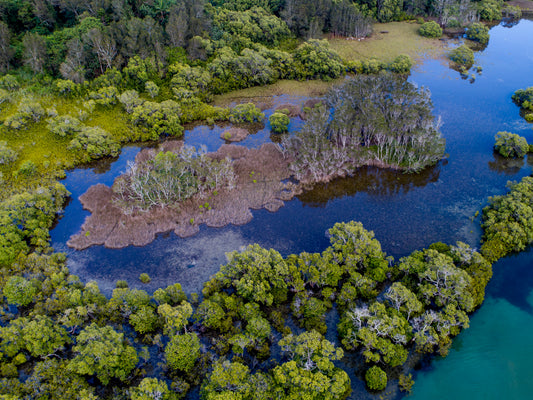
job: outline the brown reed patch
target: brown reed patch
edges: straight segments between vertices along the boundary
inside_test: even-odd
[[[103,245],[110,248],[121,248],[129,245],[142,246],[154,240],[157,233],[167,232],[173,230],[180,238],[195,235],[199,230],[199,225],[204,224],[211,227],[222,227],[229,224],[240,225],[248,223],[252,218],[251,209],[265,209],[274,212],[284,205],[284,201],[290,200],[302,191],[300,185],[284,181],[291,177],[287,161],[274,143],[265,143],[258,149],[248,149],[242,146],[224,145],[215,153],[208,154],[215,159],[231,158],[236,176],[236,185],[234,189],[225,189],[202,196],[197,195],[172,207],[154,207],[145,212],[138,211],[128,214],[112,203],[114,194],[111,188],[100,184],[93,186],[80,197],[83,207],[91,212],[81,227],[81,232],[71,237],[67,244],[71,247],[80,250],[95,245]],[[138,154],[136,161],[145,160],[157,154],[155,149],[146,149]],[[179,144],[166,143],[162,148],[166,151]]]

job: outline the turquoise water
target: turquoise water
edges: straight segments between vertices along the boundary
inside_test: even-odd
[[[458,400],[467,399],[493,399],[520,400],[533,398],[533,367],[531,363],[533,356],[533,293],[531,289],[533,281],[533,250],[519,255],[509,257],[493,265],[496,273],[488,288],[488,295],[482,307],[471,319],[471,327],[456,338],[449,354],[446,358],[436,358],[426,370],[417,374],[413,394],[410,399]]]
[[[484,69],[473,81],[463,79],[443,61],[427,60],[411,74],[410,81],[430,89],[435,109],[443,121],[442,132],[447,141],[447,159],[415,176],[371,168],[363,168],[352,178],[338,180],[321,186],[289,202],[276,213],[260,210],[253,211],[254,218],[249,224],[218,229],[202,227],[199,234],[183,240],[170,233],[160,235],[150,245],[113,250],[95,246],[83,251],[74,251],[64,246],[68,237],[78,232],[86,215],[77,199],[92,184],[102,182],[109,185],[117,175],[125,170],[127,160],[134,157],[139,148],[125,149],[117,161],[100,169],[70,171],[65,182],[73,197],[63,216],[51,234],[54,248],[69,253],[69,269],[84,280],[96,280],[105,293],[109,294],[117,279],[125,279],[133,287],[150,290],[180,281],[187,292],[199,291],[203,284],[225,261],[224,253],[252,243],[274,248],[285,255],[305,251],[320,251],[329,245],[325,231],[339,221],[360,220],[367,229],[374,231],[386,252],[398,258],[437,241],[452,243],[459,240],[478,248],[480,238],[479,219],[473,219],[474,214],[485,205],[489,196],[504,193],[507,180],[518,180],[531,173],[532,157],[521,160],[505,160],[494,154],[492,148],[496,132],[506,130],[522,135],[533,143],[532,124],[528,124],[520,117],[518,108],[510,100],[515,89],[533,86],[533,22],[524,20],[511,28],[500,25],[491,29],[491,39],[486,49],[476,54],[476,64]],[[471,317],[471,327],[457,338],[447,359],[436,358],[416,373],[413,397],[417,399],[533,399],[533,342],[531,338],[533,330],[533,250],[501,261],[494,265],[494,276],[487,289],[486,303]],[[197,127],[186,132],[185,143],[197,146],[204,143],[212,151],[222,144],[219,135],[223,128]],[[266,141],[275,140],[266,127],[248,138],[244,145],[255,147]],[[369,398],[351,370],[354,391],[351,398]],[[303,98],[284,97],[274,99],[274,103],[303,102]],[[142,285],[137,278],[144,271],[152,277],[151,285]],[[295,128],[302,122],[294,120],[291,127]]]

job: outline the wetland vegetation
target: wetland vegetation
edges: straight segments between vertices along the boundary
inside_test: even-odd
[[[506,195],[492,197],[482,215],[483,243],[479,251],[460,241],[454,244],[435,243],[396,259],[386,254],[374,234],[357,221],[329,225],[329,246],[287,255],[255,244],[229,254],[227,262],[204,285],[201,295],[185,292],[179,282],[169,282],[149,293],[120,280],[107,298],[95,282],[82,280],[69,272],[67,256],[52,249],[49,233],[70,195],[61,181],[67,170],[97,160],[113,160],[128,142],[146,142],[133,164],[111,186],[94,185],[81,200],[92,213],[70,243],[79,249],[103,243],[110,247],[148,244],[158,232],[173,230],[181,236],[195,234],[202,223],[212,227],[249,222],[252,208],[276,211],[287,201],[319,182],[356,174],[363,165],[425,173],[435,182],[445,150],[428,91],[406,80],[420,39],[431,49],[442,51],[442,42],[417,36],[418,18],[437,21],[439,27],[466,29],[468,37],[486,45],[486,29],[477,20],[496,21],[513,10],[498,1],[427,3],[295,0],[250,2],[246,1],[91,2],[1,1],[0,33],[0,201],[0,396],[7,399],[178,399],[344,399],[364,381],[371,394],[394,386],[393,393],[412,390],[412,367],[435,354],[447,354],[455,336],[469,326],[469,315],[481,306],[492,271],[491,264],[507,254],[524,250],[533,241],[531,177],[511,185]],[[193,150],[181,141],[189,123],[228,124],[230,133],[252,132],[267,119],[271,130],[284,136],[280,144],[266,143],[256,149],[224,144],[216,151]],[[325,97],[312,100],[305,112],[293,105],[280,105],[272,112],[248,101],[230,105],[241,89],[270,93],[304,87]],[[528,90],[518,90],[513,98],[528,120]],[[403,29],[411,37],[401,54],[395,42]],[[305,118],[296,134],[290,125]],[[141,284],[150,284],[150,277],[143,272]],[[356,76],[339,82],[348,73]]]

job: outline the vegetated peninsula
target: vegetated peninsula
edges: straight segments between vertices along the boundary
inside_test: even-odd
[[[181,147],[174,152],[144,150],[139,154],[127,173],[116,180],[112,188],[101,185],[92,186],[80,199],[84,207],[92,213],[85,221],[80,232],[68,241],[69,246],[81,249],[97,244],[118,248],[132,245],[143,246],[154,240],[156,234],[172,230],[182,238],[198,233],[200,223],[212,227],[245,224],[252,219],[251,209],[264,208],[275,211],[293,197],[316,183],[357,173],[357,168],[368,164],[414,172],[436,163],[443,157],[445,144],[433,115],[429,91],[418,89],[403,77],[390,74],[374,76],[357,76],[347,80],[328,92],[325,102],[307,110],[307,121],[302,130],[285,138],[280,146],[264,143],[258,150],[225,144],[216,153],[200,154],[191,149]],[[296,177],[296,183],[288,179]]]

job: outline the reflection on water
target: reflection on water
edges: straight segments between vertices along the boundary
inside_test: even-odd
[[[323,183],[316,185],[313,189],[298,196],[298,199],[302,202],[304,206],[319,207],[325,207],[329,201],[339,198],[353,196],[359,192],[363,192],[375,197],[388,197],[405,194],[415,188],[421,188],[430,183],[438,182],[441,164],[446,165],[446,160],[433,167],[428,168],[417,174],[405,174],[400,171],[390,170],[385,170],[374,167],[365,167],[359,168],[354,176],[340,179],[336,179],[328,183]]]

